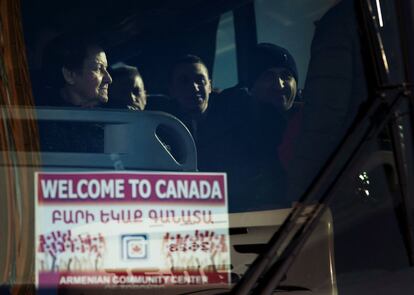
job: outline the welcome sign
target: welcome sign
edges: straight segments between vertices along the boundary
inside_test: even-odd
[[[35,174],[36,210],[36,283],[38,287],[102,285],[108,286],[127,285],[137,286],[184,285],[229,283],[230,251],[229,244],[226,176],[221,173],[113,172],[63,173],[39,172]]]

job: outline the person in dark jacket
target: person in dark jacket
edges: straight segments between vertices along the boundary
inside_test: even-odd
[[[206,120],[207,114],[210,110],[209,106],[212,89],[209,72],[205,64],[199,56],[188,54],[180,57],[174,62],[170,70],[168,86],[169,95],[171,100],[165,111],[169,112],[178,118],[188,127],[197,143],[199,136],[199,127]]]
[[[297,110],[292,108],[298,89],[298,73],[296,63],[293,57],[287,49],[271,43],[262,43],[257,45],[250,60],[247,85],[251,96],[257,109],[256,111],[257,119],[254,134],[257,144],[255,149],[257,165],[257,188],[253,192],[270,204],[281,204],[290,205],[286,203],[287,178],[285,169],[281,163],[284,159],[280,158],[279,148],[283,143],[289,125],[296,114]]]
[[[236,192],[237,206],[244,209],[258,209],[286,207],[286,174],[279,158],[278,148],[282,142],[290,119],[293,113],[292,108],[297,92],[298,74],[294,58],[285,48],[269,43],[261,43],[255,47],[249,60],[249,71],[245,82],[223,91],[219,96],[220,101],[229,107],[228,117],[233,117],[234,127],[232,133],[239,145],[243,147],[240,153],[240,160],[236,161],[229,171],[229,185],[233,183],[239,188],[232,188],[232,192]]]
[[[66,107],[71,107],[87,109],[99,107],[107,102],[109,98],[109,86],[112,82],[112,78],[107,70],[108,64],[105,52],[102,46],[90,35],[73,33],[67,33],[57,37],[46,47],[43,60],[43,90],[41,96],[37,98],[37,104],[41,106]],[[104,126],[94,123],[67,121],[47,121],[38,123],[42,150],[54,152],[104,152]]]

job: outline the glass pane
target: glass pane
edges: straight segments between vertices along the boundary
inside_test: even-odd
[[[215,61],[213,75],[213,84],[215,88],[222,89],[228,88],[238,83],[237,82],[236,51],[235,42],[234,30],[233,13],[231,12],[227,12],[221,16],[217,33],[217,39]]]
[[[211,0],[189,1],[97,1],[61,3],[21,0],[23,32],[3,32],[8,26],[1,26],[3,36],[24,36],[26,51],[18,49],[19,54],[27,56],[35,107],[26,109],[2,100],[0,141],[2,184],[0,237],[7,237],[7,245],[0,248],[0,261],[8,265],[1,273],[1,284],[15,281],[32,284],[35,277],[39,287],[63,285],[81,289],[87,284],[111,289],[135,287],[170,293],[213,288],[218,292],[227,290],[242,278],[254,259],[265,250],[270,237],[279,229],[295,205],[361,115],[366,113],[369,93],[365,64],[370,62],[363,53],[356,8],[352,0],[285,1],[255,0],[254,6],[247,2]],[[329,210],[317,223],[314,232],[281,282],[281,290],[346,291],[356,275],[363,272],[400,270],[407,266],[398,207],[398,188],[389,133],[386,129],[364,153],[359,164],[342,179]],[[391,14],[393,7],[383,1],[382,8],[384,39],[389,66],[398,69],[402,63],[395,32],[397,18]],[[5,68],[12,84],[30,86],[28,79],[15,81],[14,63],[24,59],[14,58]],[[339,170],[356,148],[353,141],[337,158],[334,169]],[[235,39],[250,40],[255,29],[260,44],[249,44],[238,56]],[[238,84],[237,63],[245,65],[248,82]],[[250,11],[239,10],[255,19],[234,21],[232,12],[242,7]],[[302,218],[292,227],[281,248],[289,247],[290,239],[303,223]],[[302,217],[308,216],[320,195],[319,190],[305,207]],[[12,94],[16,101],[31,100],[21,91]],[[367,129],[368,123],[358,127],[358,140]],[[335,177],[331,175],[324,181],[323,190]],[[255,25],[246,33],[241,28],[248,24]],[[15,50],[14,41],[6,47]],[[18,62],[16,68],[28,70]],[[2,76],[2,94],[6,91]],[[1,16],[16,14],[14,10]],[[26,252],[19,252],[23,243]]]
[[[340,188],[336,193],[330,207],[333,218],[335,249],[335,266],[337,277],[338,291],[343,294],[356,294],[372,288],[380,288],[382,293],[392,292],[401,286],[401,292],[407,294],[413,290],[414,286],[407,278],[413,274],[409,264],[410,246],[407,236],[407,227],[409,228],[413,216],[412,206],[406,211],[406,204],[402,199],[397,167],[391,145],[389,129],[385,129],[375,141],[371,141],[369,152],[361,154],[357,167],[348,173]],[[412,212],[408,219],[405,212]],[[378,283],[379,277],[382,283]]]

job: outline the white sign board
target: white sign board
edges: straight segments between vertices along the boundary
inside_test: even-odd
[[[38,287],[47,287],[99,285],[110,286],[125,285],[138,286],[191,285],[229,283],[230,255],[228,229],[227,189],[225,173],[114,172],[62,173],[39,172],[35,174],[36,210],[36,283]]]

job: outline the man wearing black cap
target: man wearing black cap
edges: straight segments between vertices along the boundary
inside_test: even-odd
[[[256,183],[252,190],[252,194],[256,195],[259,200],[264,203],[270,205],[281,204],[285,201],[286,187],[286,175],[281,163],[281,160],[278,153],[278,149],[282,142],[289,121],[293,113],[292,108],[297,92],[298,73],[295,61],[291,54],[285,49],[279,46],[268,43],[263,43],[257,45],[250,60],[247,85],[250,95],[254,102],[256,107],[256,116],[255,129],[251,137],[256,138],[255,157],[257,170]]]
[[[267,103],[282,111],[289,110],[292,106],[296,95],[298,76],[296,64],[291,54],[285,49],[276,45],[268,43],[260,43],[254,50],[252,58],[250,58],[247,86],[252,97],[262,103]]]
[[[212,160],[211,155],[206,163],[200,156],[200,170],[206,166],[208,170],[224,171],[228,173],[229,207],[231,211],[238,211],[271,208],[268,206],[285,207],[284,198],[286,181],[284,172],[278,156],[278,147],[282,140],[287,124],[290,110],[296,97],[298,75],[294,59],[287,50],[274,44],[264,43],[257,45],[249,61],[248,80],[234,87],[225,90],[216,98],[221,108],[221,113],[226,122],[225,129],[230,131],[218,141],[214,142],[216,159],[220,157],[221,161]]]

